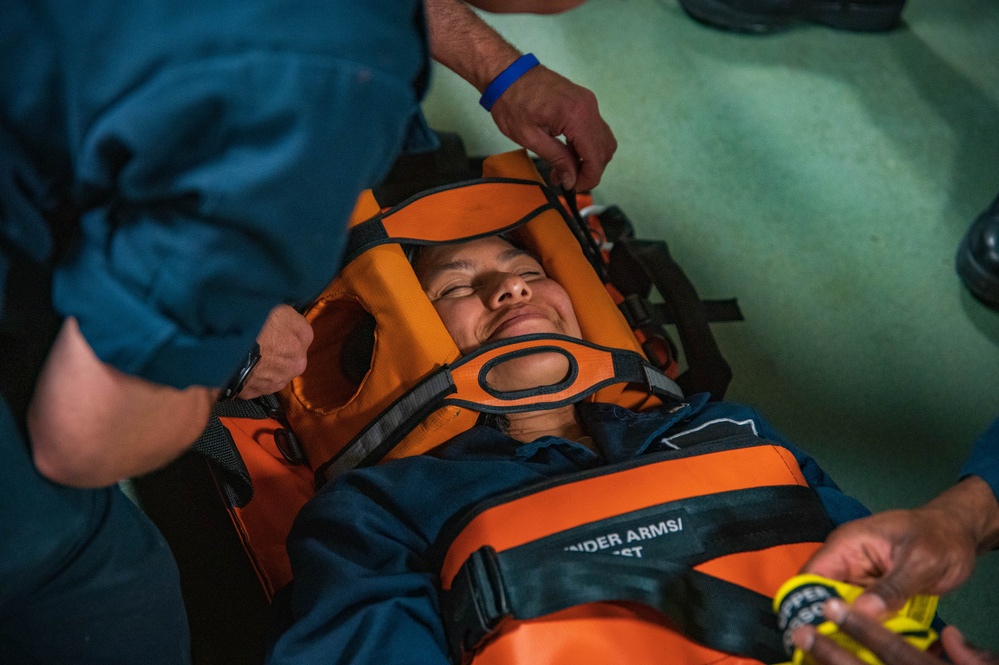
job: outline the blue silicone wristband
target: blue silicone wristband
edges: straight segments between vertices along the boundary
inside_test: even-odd
[[[510,65],[493,80],[481,95],[479,102],[482,107],[489,111],[502,94],[517,80],[526,72],[540,63],[533,53],[528,53],[523,55]]]

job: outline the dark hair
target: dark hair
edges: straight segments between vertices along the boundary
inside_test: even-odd
[[[480,413],[476,425],[484,426],[493,428],[504,434],[509,433],[510,423],[508,416],[504,414]]]

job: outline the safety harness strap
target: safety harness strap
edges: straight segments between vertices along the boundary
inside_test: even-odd
[[[236,399],[216,402],[206,428],[190,450],[206,457],[221,474],[219,483],[230,505],[234,507],[244,507],[253,498],[254,492],[251,476],[240,454],[230,431],[222,422],[221,418],[237,418],[261,420],[280,417],[280,407],[275,395],[267,395],[251,400]],[[305,458],[300,445],[288,427],[279,430],[282,434],[275,433],[275,440],[285,458],[295,464],[304,464]]]
[[[370,248],[383,244],[396,243],[431,245],[463,239],[468,240],[506,232],[524,224],[548,210],[563,212],[556,196],[548,187],[538,181],[513,178],[490,177],[474,179],[427,189],[388,210],[350,228],[343,264],[348,264]],[[470,236],[462,225],[463,218],[442,218],[439,208],[440,203],[432,197],[443,192],[451,192],[453,206],[469,211],[489,209],[491,213],[483,219],[492,223],[477,228],[476,233]]]
[[[688,369],[677,380],[687,394],[698,392],[709,392],[715,400],[720,400],[724,395],[732,376],[731,369],[721,352],[710,329],[710,319],[700,298],[689,279],[672,257],[664,241],[645,241],[626,238],[617,241],[611,251],[610,266],[611,281],[627,296],[634,294],[647,297],[653,284],[663,298],[669,320],[675,321],[687,361]],[[726,313],[726,319],[741,320],[741,314],[737,309]]]
[[[578,605],[600,602],[636,602],[660,611],[676,631],[705,646],[771,663],[786,660],[770,599],[754,591],[699,572],[691,566],[728,554],[800,542],[822,542],[832,528],[813,489],[793,485],[744,489],[681,500],[598,523],[601,533],[626,533],[630,524],[657,522],[664,526],[670,516],[684,537],[657,539],[669,545],[639,553],[588,548],[595,526],[587,525],[500,552],[487,545],[474,552],[459,571],[449,590],[442,592],[442,608],[450,646],[456,655],[476,649],[508,620],[524,620],[542,617]]]

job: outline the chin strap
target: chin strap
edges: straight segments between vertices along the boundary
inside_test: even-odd
[[[377,463],[426,417],[435,410],[447,405],[461,406],[485,413],[501,414],[560,408],[580,401],[608,385],[626,383],[640,384],[651,394],[669,401],[680,401],[684,396],[678,385],[636,352],[610,348],[562,335],[534,334],[488,344],[448,365],[442,366],[395,402],[363,430],[335,457],[317,469],[317,479],[334,477],[352,469]],[[503,391],[490,386],[487,379],[491,371],[506,362],[538,353],[559,353],[568,360],[569,370],[564,379],[554,384],[513,391]]]

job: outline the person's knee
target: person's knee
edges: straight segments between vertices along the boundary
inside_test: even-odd
[[[582,5],[587,0],[465,0],[471,5],[482,10],[493,13],[522,13],[545,14],[555,14],[564,12]]]

